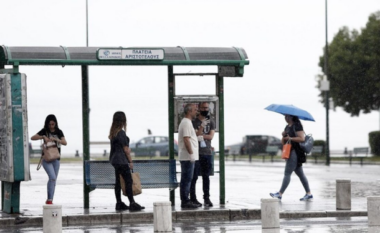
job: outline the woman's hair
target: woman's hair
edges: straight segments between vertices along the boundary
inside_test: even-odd
[[[117,111],[119,112],[115,112],[113,116],[113,121],[111,126],[109,135],[109,139],[113,139],[117,134],[120,130],[124,129],[126,131],[127,122],[125,113],[121,111]]]
[[[292,118],[293,123],[300,124],[302,127],[302,124],[298,117],[296,116],[290,115]]]
[[[47,116],[45,120],[44,128],[46,131],[47,132],[51,131],[49,129],[49,125],[50,121],[54,121],[55,123],[55,130],[59,130],[58,123],[55,115],[51,114]]]

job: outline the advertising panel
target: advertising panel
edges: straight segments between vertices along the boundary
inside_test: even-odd
[[[25,74],[0,74],[0,180],[9,182],[30,180],[29,151],[28,140],[29,142],[27,118],[27,106],[26,83],[26,78]]]
[[[175,106],[174,115],[174,130],[177,134],[179,125],[184,116],[184,108],[186,104],[191,103],[195,104],[198,108],[199,103],[204,102],[208,102],[209,104],[209,117],[215,121],[216,127],[215,132],[219,132],[219,101],[217,96],[200,95],[194,96],[196,95],[191,95],[187,96],[178,96],[174,97]]]
[[[11,100],[10,96],[11,90],[10,78],[4,74],[0,74],[0,180],[3,181],[14,182],[13,161],[12,138],[13,137],[11,127],[12,121]]]

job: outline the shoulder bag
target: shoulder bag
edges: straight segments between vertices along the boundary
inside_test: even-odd
[[[142,188],[141,183],[140,176],[138,172],[133,172],[133,169],[131,174],[132,180],[132,188],[133,196],[134,196],[138,195],[142,193]],[[126,184],[124,180],[124,179],[120,173],[120,183],[123,195],[126,196],[127,196],[126,188]]]
[[[311,134],[307,135],[305,135],[305,141],[300,143],[299,142],[301,149],[303,149],[307,154],[310,153],[313,147],[314,140]]]
[[[310,135],[305,135],[305,140],[304,142],[300,142],[299,144],[301,148],[305,153],[309,154],[311,151],[313,147],[314,140],[312,136],[312,134],[308,134]],[[296,133],[294,125],[293,126],[293,132],[294,130],[296,137],[297,135],[297,133]]]
[[[141,183],[140,176],[138,172],[133,172],[133,171],[132,169],[132,174],[131,172],[133,183],[132,188],[133,194],[134,196],[138,195],[142,193],[142,188]]]
[[[52,142],[48,142],[43,144],[43,159],[47,162],[51,162],[55,160],[60,158],[60,154],[57,146],[56,143]]]

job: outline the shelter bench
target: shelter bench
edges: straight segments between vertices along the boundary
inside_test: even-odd
[[[42,149],[31,149],[30,152],[31,155],[35,155],[34,154],[41,156],[42,152]]]
[[[273,159],[273,157],[278,153],[279,149],[279,147],[277,146],[267,146],[266,149],[266,154],[261,155],[263,156],[263,162],[265,162],[265,156],[269,155],[270,157],[271,155],[271,162],[275,161]]]
[[[141,184],[143,189],[156,188],[166,188],[173,189],[177,188],[179,184],[176,177],[176,160],[172,159],[167,160],[133,160],[133,171],[140,173]],[[97,188],[104,189],[113,189],[115,185],[115,171],[113,166],[107,161],[101,160],[103,161],[85,161],[85,176],[86,184],[90,187],[91,191]]]
[[[360,160],[361,167],[363,164],[363,159],[367,157],[368,157],[369,149],[368,147],[361,147],[359,148],[353,148],[353,153],[352,152],[348,155],[350,166],[352,163],[352,159],[355,158],[359,158]],[[354,156],[352,155],[353,154],[354,154]]]
[[[42,152],[42,148],[41,146],[36,149],[33,148],[31,143],[29,143],[29,157],[31,158],[36,156],[34,155],[41,156]]]
[[[323,146],[313,146],[311,153],[314,158],[316,165],[318,162],[318,157],[323,157],[324,155],[322,154],[323,150]]]

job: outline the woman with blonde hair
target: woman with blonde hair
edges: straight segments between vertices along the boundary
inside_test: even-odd
[[[131,170],[133,170],[133,162],[130,153],[131,151],[129,147],[129,138],[126,134],[126,129],[127,123],[126,116],[124,112],[119,111],[114,113],[113,117],[113,121],[110,130],[109,137],[110,141],[111,149],[109,160],[115,170],[115,195],[117,203],[115,209],[118,210],[123,210],[138,211],[146,208],[142,206],[135,202],[133,195],[132,188],[133,180],[132,182]],[[120,175],[122,176],[125,182],[126,191],[130,204],[129,208],[121,199],[121,194]]]

